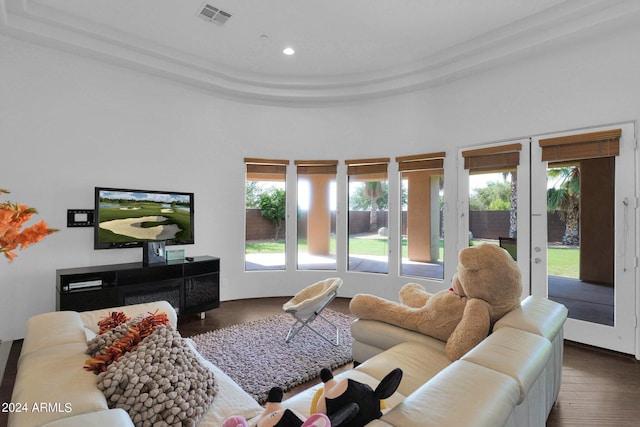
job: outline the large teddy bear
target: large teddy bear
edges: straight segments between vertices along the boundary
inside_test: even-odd
[[[400,303],[384,299],[373,295],[361,294],[355,295],[350,304],[350,310],[357,318],[378,320],[425,334],[446,342],[445,353],[452,360],[457,360],[488,336],[493,324],[505,314],[519,306],[522,290],[520,270],[511,256],[503,249],[496,245],[482,244],[477,246],[462,249],[459,253],[457,272],[452,279],[452,288],[432,294],[425,291],[423,287],[414,283],[405,284],[399,292]]]

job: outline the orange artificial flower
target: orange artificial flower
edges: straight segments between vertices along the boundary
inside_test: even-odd
[[[43,220],[21,231],[23,224],[29,220],[33,214],[38,213],[35,209],[25,205],[8,202],[4,202],[0,204],[0,253],[4,253],[6,258],[12,261],[17,257],[14,251],[19,248],[21,250],[27,247],[31,244],[36,243],[43,239],[44,237],[57,231],[56,229],[50,229]],[[6,190],[0,189],[0,194],[5,193],[10,193]]]

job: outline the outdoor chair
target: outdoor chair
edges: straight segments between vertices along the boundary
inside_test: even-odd
[[[298,293],[290,300],[283,305],[283,310],[291,315],[295,320],[291,326],[286,337],[285,342],[289,343],[302,329],[306,327],[328,342],[336,346],[340,344],[340,339],[339,330],[337,326],[320,314],[336,296],[339,289],[343,282],[341,278],[329,278],[310,285]],[[335,329],[335,340],[324,335],[311,325],[318,317],[330,325]]]
[[[513,259],[517,261],[517,239],[515,238],[499,237],[499,246],[505,249],[511,255]]]

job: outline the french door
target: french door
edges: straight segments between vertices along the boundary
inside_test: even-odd
[[[635,167],[637,152],[635,145],[635,127],[633,123],[545,135],[531,138],[531,293],[561,302],[570,309],[564,332],[566,339],[630,354],[636,354],[636,282],[637,278],[636,253],[637,241],[636,218],[637,201],[635,179]],[[551,223],[556,221],[561,215],[565,229],[555,233]],[[549,213],[550,207],[557,208],[555,213]],[[572,197],[576,200],[572,202],[565,200]]]
[[[458,184],[459,248],[487,241],[502,245],[515,257],[523,276],[523,297],[529,294],[541,296],[562,303],[568,307],[569,314],[564,333],[566,339],[638,356],[640,352],[636,349],[637,259],[637,211],[635,123],[624,124],[545,135],[462,150]],[[502,213],[493,212],[494,207],[478,207],[478,194],[498,194],[491,191],[501,186],[503,196],[507,187],[511,187],[511,200],[501,203]]]

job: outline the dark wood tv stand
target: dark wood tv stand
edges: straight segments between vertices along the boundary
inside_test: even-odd
[[[219,281],[220,259],[208,256],[198,256],[191,261],[181,260],[158,264],[145,265],[141,262],[65,269],[57,269],[56,274],[56,310],[85,311],[162,300],[168,300],[180,315],[198,313],[204,318],[204,312],[219,306]]]

